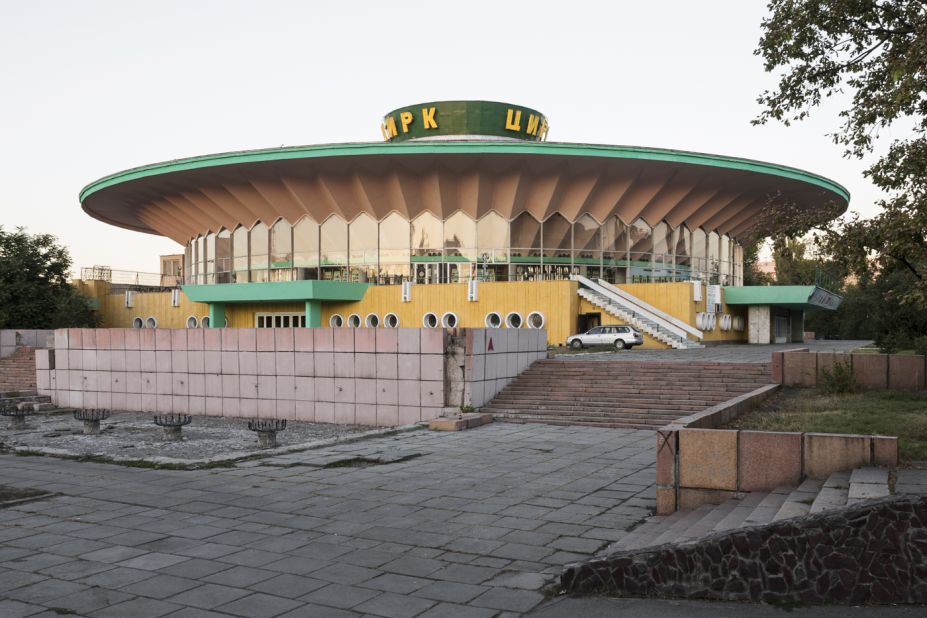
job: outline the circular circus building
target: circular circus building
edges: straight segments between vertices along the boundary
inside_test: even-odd
[[[126,296],[98,287],[104,326],[365,327],[451,327],[546,328],[554,345],[570,335],[600,325],[630,324],[644,333],[646,346],[681,348],[714,341],[784,342],[801,336],[803,310],[838,306],[840,298],[816,286],[743,287],[743,246],[772,232],[784,218],[800,216],[829,221],[846,210],[850,195],[841,185],[820,176],[790,167],[731,157],[653,148],[549,142],[547,119],[537,110],[499,102],[442,100],[390,111],[380,124],[384,142],[316,145],[215,154],[148,165],[103,177],[84,188],[79,198],[86,213],[113,226],[169,237],[183,246],[181,292],[160,291]]]

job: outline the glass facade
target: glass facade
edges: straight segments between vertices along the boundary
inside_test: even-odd
[[[640,218],[629,224],[614,216],[601,223],[587,213],[572,223],[558,212],[541,221],[525,211],[510,222],[492,210],[477,221],[460,210],[443,221],[428,211],[410,220],[395,212],[378,221],[365,212],[350,222],[335,214],[328,217],[321,224],[306,216],[293,225],[281,218],[269,225],[259,221],[249,229],[239,225],[234,231],[222,230],[193,238],[184,250],[185,282],[194,283],[260,282],[315,279],[353,281],[385,285],[410,280],[420,283],[444,283],[464,281],[471,277],[487,281],[568,279],[572,273],[616,283],[684,281],[694,279],[727,285],[742,285],[742,248],[733,238],[699,228],[673,227],[664,221],[652,226]]]

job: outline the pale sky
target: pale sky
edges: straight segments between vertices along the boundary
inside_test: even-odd
[[[386,112],[406,104],[443,99],[487,99],[526,105],[542,111],[550,121],[549,141],[651,146],[744,157],[797,167],[828,177],[850,189],[852,210],[871,216],[880,193],[860,174],[867,164],[845,159],[827,135],[838,127],[837,106],[819,110],[811,121],[790,127],[749,125],[760,110],[755,97],[774,82],[753,52],[759,38],[766,0],[492,1],[443,2],[162,0],[80,1],[0,0],[0,213],[0,226],[56,235],[70,249],[76,269],[95,265],[157,273],[159,254],[181,251],[174,241],[106,225],[84,214],[77,199],[81,188],[97,178],[135,166],[201,154],[270,147],[357,141],[382,141],[377,123]]]

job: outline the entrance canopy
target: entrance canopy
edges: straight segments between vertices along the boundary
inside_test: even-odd
[[[729,305],[767,305],[798,310],[821,309],[836,310],[842,302],[842,297],[817,286],[752,286],[724,287],[724,302]]]

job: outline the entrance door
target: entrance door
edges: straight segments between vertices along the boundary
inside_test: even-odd
[[[781,316],[775,316],[775,343],[788,343],[790,334],[789,318]]]

